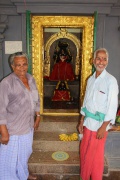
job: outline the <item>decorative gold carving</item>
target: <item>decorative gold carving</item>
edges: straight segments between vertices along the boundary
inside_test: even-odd
[[[43,108],[43,79],[44,59],[44,42],[43,31],[45,27],[56,27],[63,28],[67,27],[76,28],[82,28],[83,30],[82,49],[82,60],[81,64],[82,68],[80,74],[81,78],[80,97],[81,103],[83,100],[86,85],[86,81],[89,76],[91,75],[92,71],[92,66],[90,63],[90,59],[92,58],[93,48],[93,31],[94,21],[94,17],[90,16],[89,17],[73,16],[32,16],[32,38],[33,36],[32,43],[32,61],[33,67],[32,72],[33,70],[33,76],[35,77],[40,95],[40,99],[41,103],[40,112],[42,114],[50,114],[48,113],[44,113]],[[79,64],[79,52],[78,55],[76,62],[77,63]],[[78,113],[69,113],[69,115],[73,115],[77,114],[78,116]],[[62,36],[67,32],[59,32],[63,35]],[[49,67],[49,58],[47,64]],[[45,68],[48,69],[47,65]],[[74,40],[75,42],[75,38],[73,38]],[[73,37],[68,37],[71,38]],[[62,115],[64,114],[63,112]]]

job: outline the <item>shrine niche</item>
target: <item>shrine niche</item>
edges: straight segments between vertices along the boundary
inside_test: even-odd
[[[72,56],[70,51],[69,44],[67,42],[63,41],[63,42],[59,40],[59,42],[58,42],[54,52],[53,56],[52,60],[53,59],[54,64],[52,68],[52,71],[50,72],[49,79],[50,81],[54,80],[52,81],[62,81],[60,80],[64,81],[66,80],[67,81],[73,81],[75,79],[75,75],[73,69],[73,56]]]
[[[40,99],[41,103],[40,112],[42,114],[55,114],[53,115],[61,114],[74,115],[79,115],[79,106],[76,112],[70,111],[65,112],[64,110],[60,112],[54,111],[50,111],[46,110],[44,105],[45,97],[48,97],[50,93],[50,87],[54,86],[51,92],[51,99],[53,94],[54,90],[60,90],[59,88],[57,89],[59,81],[50,80],[43,77],[49,77],[51,73],[55,63],[53,59],[54,52],[56,47],[59,42],[67,42],[69,46],[72,58],[71,63],[73,70],[75,76],[73,81],[67,81],[68,89],[65,90],[70,91],[70,97],[68,92],[65,97],[67,101],[68,99],[68,103],[66,106],[69,104],[69,99],[72,100],[75,98],[73,96],[76,92],[71,92],[71,85],[74,86],[78,85],[77,92],[76,96],[79,102],[81,103],[83,99],[86,85],[86,79],[91,75],[92,71],[92,65],[90,64],[90,60],[92,56],[93,50],[93,35],[94,17],[83,17],[75,16],[77,17],[69,16],[32,16],[32,39],[33,37],[32,44],[32,71],[37,83],[38,89],[40,93]],[[79,31],[81,35],[78,38],[74,31]],[[45,32],[49,31],[49,33]]]
[[[82,48],[81,46],[82,36],[78,38],[73,34],[68,32],[67,28],[59,28],[58,30],[59,32],[52,35],[45,44],[45,52],[44,69],[44,76],[50,76],[50,73],[54,63],[53,58],[54,50],[57,48],[59,48],[57,44],[60,42],[63,43],[69,44],[68,46],[69,50],[71,53],[73,57],[72,62],[73,67],[75,75],[78,76],[80,75],[80,70],[81,52]],[[82,33],[82,28],[81,31]]]
[[[58,33],[56,33],[49,37],[46,42],[45,47],[45,54],[44,69],[45,67],[44,75],[44,79],[48,79],[50,81],[57,81],[56,87],[55,87],[51,89],[51,85],[49,88],[50,91],[50,88],[52,92],[48,91],[51,93],[46,93],[47,90],[45,86],[46,81],[44,81],[44,101],[47,101],[47,103],[50,103],[50,99],[53,101],[69,101],[69,103],[73,103],[71,100],[74,96],[74,104],[75,102],[75,98],[79,99],[79,92],[77,96],[76,94],[76,90],[75,92],[71,94],[71,90],[74,88],[70,85],[70,89],[69,87],[70,81],[74,81],[77,79],[78,81],[79,73],[78,75],[79,70],[77,65],[81,66],[80,65],[80,49],[81,45],[80,38],[79,38],[67,31],[71,29],[62,28],[58,28]],[[79,89],[79,81],[77,86],[73,86],[78,89]],[[81,34],[81,42],[82,40],[82,29],[79,35]],[[48,33],[48,35],[51,34],[52,33]],[[75,31],[78,29],[74,30]]]

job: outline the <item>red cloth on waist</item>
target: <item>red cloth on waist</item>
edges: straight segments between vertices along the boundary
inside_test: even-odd
[[[106,131],[104,137],[105,138],[100,139],[96,139],[96,133],[98,132],[88,130],[86,127],[84,129],[83,138],[80,145],[80,176],[82,179],[83,180],[89,180],[91,176],[92,180],[102,180],[102,178],[104,167],[104,146],[106,141],[107,133]]]

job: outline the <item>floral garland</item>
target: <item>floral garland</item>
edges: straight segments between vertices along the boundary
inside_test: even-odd
[[[62,141],[74,141],[78,140],[78,134],[77,133],[73,133],[71,134],[61,134],[59,135],[59,139]]]

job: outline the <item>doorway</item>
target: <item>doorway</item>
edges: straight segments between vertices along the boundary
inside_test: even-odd
[[[53,114],[57,115],[63,113],[61,114],[74,115],[79,114],[79,110],[83,100],[86,84],[87,78],[91,75],[92,71],[92,66],[90,62],[92,57],[93,47],[93,35],[94,21],[94,17],[90,16],[89,17],[69,16],[32,16],[32,38],[33,36],[32,45],[32,68],[33,76],[35,77],[40,95],[41,106],[40,111],[41,114]],[[49,78],[44,78],[50,76],[52,69],[54,65],[53,56],[55,49],[59,41],[66,42],[69,44],[70,49],[72,56],[72,65],[75,76],[74,81],[67,81],[68,88],[71,94],[70,98],[71,97],[69,101],[51,101],[53,95],[57,85],[58,81],[49,81]]]

